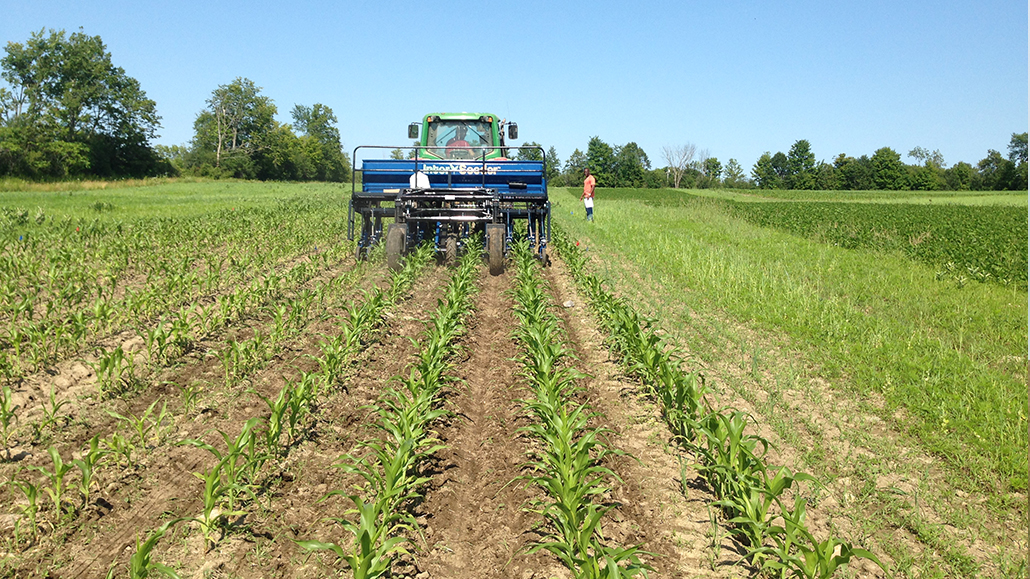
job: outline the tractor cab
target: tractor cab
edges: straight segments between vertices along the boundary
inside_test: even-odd
[[[504,139],[504,129],[507,125],[510,140],[517,138],[517,124],[507,123],[493,115],[468,113],[442,113],[426,115],[421,123],[412,123],[409,127],[409,138],[418,140],[418,158],[449,160],[477,160],[504,159],[507,155]]]

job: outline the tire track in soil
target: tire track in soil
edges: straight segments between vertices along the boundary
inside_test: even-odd
[[[512,283],[509,275],[489,276],[484,273],[476,303],[476,314],[465,340],[468,357],[457,365],[456,373],[463,381],[448,398],[448,408],[455,413],[453,419],[439,429],[439,436],[447,448],[437,453],[439,471],[417,512],[423,525],[428,551],[417,558],[417,579],[489,577],[526,579],[566,574],[560,564],[546,553],[527,555],[523,547],[537,536],[531,530],[540,518],[522,509],[532,494],[521,481],[513,480],[522,473],[520,465],[525,462],[525,446],[517,438],[521,409],[518,399],[526,396],[515,357],[519,351],[510,334],[516,323],[512,314],[513,302],[505,293]],[[539,570],[549,570],[546,575],[537,575]]]
[[[709,506],[717,498],[705,487],[694,484],[699,475],[692,467],[686,470],[690,496],[685,497],[681,491],[680,451],[669,442],[669,433],[654,405],[643,397],[639,382],[628,378],[618,364],[610,358],[598,325],[561,261],[552,257],[553,265],[544,271],[556,304],[572,301],[574,305],[558,312],[578,360],[577,366],[591,376],[583,385],[590,405],[602,414],[602,425],[611,429],[610,438],[613,447],[629,453],[636,458],[618,457],[610,466],[622,479],[622,483],[615,482],[610,498],[620,506],[611,511],[602,522],[603,536],[622,546],[640,544],[642,549],[655,555],[642,557],[656,570],[649,576],[680,578],[724,578],[748,575],[747,569],[736,565],[742,555],[724,529],[720,529],[718,547],[713,546]]]

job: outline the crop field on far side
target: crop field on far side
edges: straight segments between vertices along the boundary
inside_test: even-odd
[[[389,272],[380,256],[358,263],[346,234],[348,187],[204,181],[69,192],[0,193],[0,527],[0,577],[234,577],[644,577],[1026,577],[1026,277],[971,276],[965,261],[949,270],[896,247],[841,247],[823,236],[762,222],[722,199],[645,199],[644,192],[599,192],[596,223],[585,223],[574,191],[552,190],[555,232],[549,267],[543,267],[517,242],[504,275],[491,276],[475,248],[454,264],[439,264],[425,247],[411,253],[401,271]]]

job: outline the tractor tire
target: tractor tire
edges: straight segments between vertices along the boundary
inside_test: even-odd
[[[458,260],[457,237],[455,234],[449,234],[444,239],[444,263],[448,266],[456,265]]]
[[[386,255],[388,267],[392,271],[400,271],[403,267],[403,257],[406,250],[407,226],[406,224],[393,223],[388,226],[386,238]]]
[[[502,224],[488,224],[486,227],[486,242],[490,274],[496,276],[504,273],[505,263],[504,253],[505,235],[505,226]]]

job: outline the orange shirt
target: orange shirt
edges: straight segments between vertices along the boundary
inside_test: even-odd
[[[592,175],[588,175],[584,181],[584,189],[582,198],[593,198],[596,185],[596,178]]]

